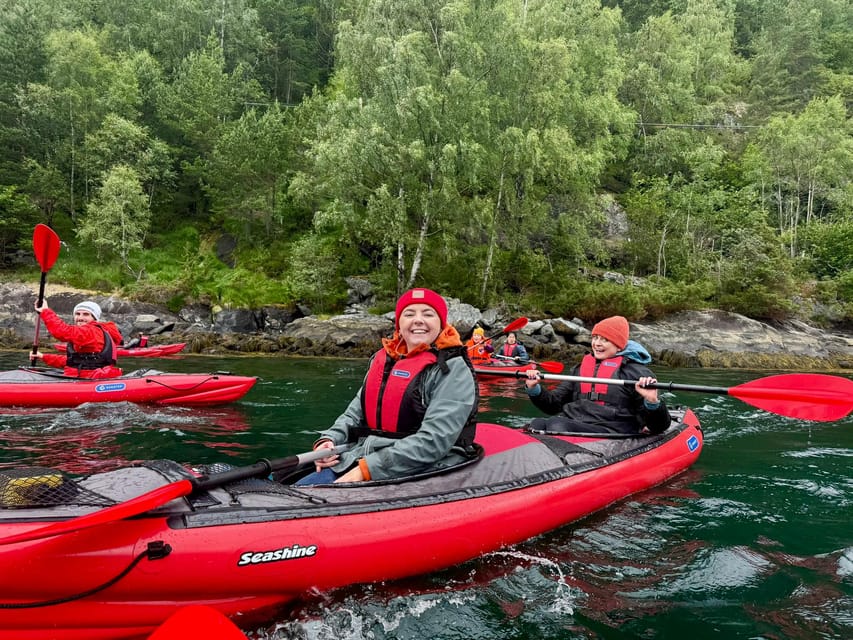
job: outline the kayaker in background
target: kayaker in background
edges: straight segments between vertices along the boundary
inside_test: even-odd
[[[511,332],[507,334],[505,342],[498,350],[498,354],[504,358],[510,358],[519,364],[527,364],[530,359],[525,347],[518,341],[515,332]]]
[[[412,289],[401,296],[396,304],[394,336],[382,340],[383,347],[371,358],[362,387],[346,409],[330,428],[321,433],[313,449],[328,448],[348,442],[357,442],[353,448],[339,455],[333,455],[316,463],[316,471],[298,481],[298,485],[393,479],[449,467],[462,463],[471,456],[478,405],[478,391],[472,367],[457,330],[447,322],[447,304],[440,295],[428,289]]]
[[[100,322],[102,312],[101,307],[93,301],[83,301],[76,305],[73,311],[74,325],[70,325],[61,320],[54,311],[49,308],[45,299],[40,308],[37,301],[35,307],[50,334],[56,339],[67,343],[67,350],[65,354],[43,354],[37,350],[35,357],[44,361],[47,366],[63,369],[66,376],[85,378],[110,378],[122,375],[122,370],[116,366],[116,347],[122,340],[121,334],[114,322]]]
[[[119,344],[119,346],[126,349],[143,348],[148,345],[148,336],[143,335],[142,333],[138,333],[135,337],[126,342]]]
[[[473,330],[472,337],[464,344],[467,349],[468,356],[474,365],[486,363],[490,361],[494,348],[490,339],[485,338],[484,328],[477,327]]]
[[[581,383],[567,380],[551,391],[540,386],[540,373],[534,369],[526,372],[527,393],[535,406],[553,417],[547,418],[536,418],[528,425],[531,430],[557,432],[643,433],[660,433],[670,425],[670,417],[665,402],[659,397],[656,389],[643,386],[657,382],[653,373],[644,365],[651,362],[651,357],[643,346],[629,339],[629,323],[623,316],[612,316],[601,321],[592,328],[591,351],[572,371],[572,376],[630,380],[638,380],[634,386]]]

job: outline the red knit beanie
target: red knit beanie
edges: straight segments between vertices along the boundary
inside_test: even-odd
[[[598,335],[603,337],[615,345],[621,350],[625,349],[629,338],[629,325],[627,320],[621,316],[613,316],[602,320],[595,325],[592,330],[592,335]]]
[[[448,310],[447,305],[443,297],[432,290],[426,289],[411,289],[402,295],[397,302],[395,312],[395,328],[399,330],[399,319],[401,314],[405,308],[413,304],[425,304],[433,308],[439,316],[442,329],[446,325]]]

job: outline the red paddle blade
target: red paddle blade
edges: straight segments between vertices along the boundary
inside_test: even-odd
[[[834,375],[793,373],[769,376],[748,382],[729,389],[728,394],[766,411],[798,419],[817,421],[833,421],[846,417],[853,409],[853,380]]]
[[[509,324],[503,329],[502,333],[506,334],[512,332],[516,331],[522,328],[528,324],[529,320],[527,317],[522,317],[515,320]]]
[[[49,227],[43,224],[37,224],[34,230],[33,237],[33,247],[35,256],[41,267],[41,271],[44,273],[50,270],[57,259],[60,251],[60,240],[57,234]]]
[[[4,538],[0,539],[0,546],[5,545],[36,540],[77,531],[99,525],[117,521],[134,516],[164,505],[174,499],[189,495],[193,489],[192,483],[188,480],[180,480],[143,494],[135,498],[89,514],[68,520],[58,522]]]
[[[562,372],[565,366],[562,363],[554,361],[538,361],[536,363],[539,369],[549,373],[558,374]]]

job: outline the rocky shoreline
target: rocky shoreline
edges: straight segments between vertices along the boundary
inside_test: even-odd
[[[380,339],[393,331],[393,314],[375,315],[365,312],[371,301],[370,294],[351,284],[350,306],[345,314],[327,318],[317,317],[305,308],[269,306],[258,309],[220,309],[203,305],[188,306],[175,313],[163,306],[132,301],[118,297],[48,286],[46,296],[50,307],[68,320],[76,303],[91,298],[102,306],[105,318],[113,320],[127,338],[141,332],[149,336],[152,344],[187,342],[185,352],[199,354],[262,354],[366,358],[375,351]],[[798,321],[770,324],[719,310],[681,312],[656,322],[631,324],[631,337],[645,346],[658,364],[677,367],[739,368],[758,370],[807,371],[853,371],[853,334],[823,331]],[[575,362],[589,346],[589,330],[579,319],[532,319],[518,334],[534,358]],[[0,283],[0,348],[25,349],[32,346],[35,316],[32,306],[38,290],[36,284]],[[514,318],[503,317],[495,310],[482,311],[460,301],[449,299],[449,320],[466,338],[475,325],[483,326],[489,334],[499,334]],[[42,333],[42,349],[50,345],[50,337]]]

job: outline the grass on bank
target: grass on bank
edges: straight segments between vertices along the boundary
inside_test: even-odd
[[[344,262],[334,245],[277,242],[254,247],[233,246],[222,242],[222,234],[203,234],[194,228],[185,226],[150,236],[145,249],[130,257],[126,266],[116,256],[100,256],[93,249],[77,242],[72,232],[65,235],[60,255],[49,275],[50,282],[163,305],[175,312],[195,302],[222,308],[259,308],[263,306],[305,304],[316,314],[341,312],[347,296],[346,275],[368,265]],[[471,300],[478,295],[470,291],[453,291],[453,286],[440,286],[440,282],[456,282],[448,265],[434,265],[429,269],[437,283],[422,282],[481,308],[500,307],[513,315],[577,317],[589,322],[617,313],[633,320],[652,320],[685,310],[718,308],[761,319],[782,319],[798,315],[821,325],[853,323],[853,276],[803,287],[794,295],[786,295],[761,283],[724,282],[708,278],[689,284],[653,277],[637,280],[626,276],[623,283],[603,279],[600,274],[538,273],[535,287],[509,290],[498,285],[487,301]],[[375,272],[366,276],[375,284],[378,294],[377,309],[393,309],[393,273]],[[5,272],[5,278],[38,282],[38,267]]]

